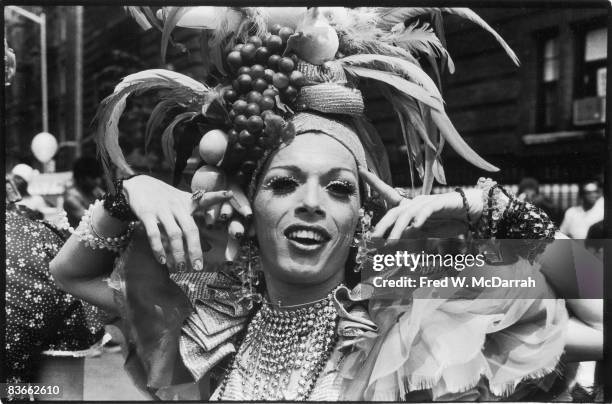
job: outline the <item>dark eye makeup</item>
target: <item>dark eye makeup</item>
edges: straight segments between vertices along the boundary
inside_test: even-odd
[[[265,182],[263,186],[265,189],[269,189],[278,194],[283,194],[291,192],[299,185],[298,179],[292,176],[274,176]]]
[[[344,197],[348,197],[356,195],[357,189],[355,185],[351,182],[347,180],[334,180],[327,185],[326,189],[332,193],[338,196]]]
[[[263,184],[263,188],[271,190],[276,194],[280,195],[287,194],[294,191],[300,184],[299,179],[293,176],[287,175],[282,176],[275,176],[269,179]],[[339,179],[330,181],[325,187],[326,190],[336,197],[346,198],[357,194],[357,188],[351,181]]]

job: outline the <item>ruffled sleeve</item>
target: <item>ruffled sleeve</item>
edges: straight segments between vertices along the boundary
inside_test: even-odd
[[[362,298],[369,298],[369,315],[378,328],[376,335],[361,341],[347,354],[340,372],[343,382],[342,399],[347,400],[380,400],[389,401],[406,400],[487,400],[510,396],[522,381],[541,378],[554,371],[563,352],[568,315],[563,300],[554,298],[554,294],[541,275],[524,259],[515,263],[488,269],[524,277],[529,272],[539,286],[537,291],[530,291],[528,297],[522,296],[521,288],[457,289],[457,298],[436,298],[436,288],[419,288],[409,297],[398,299],[381,298],[371,293],[362,294]]]
[[[239,288],[238,280],[222,272],[177,273],[169,274],[167,268],[155,262],[143,229],[137,229],[134,234],[131,244],[118,259],[109,283],[115,291],[115,298],[122,314],[121,327],[127,341],[125,367],[138,387],[161,400],[192,399],[208,399],[201,394],[208,381],[207,374],[230,353],[235,352],[234,336],[246,326],[248,311],[239,302],[235,293]]]

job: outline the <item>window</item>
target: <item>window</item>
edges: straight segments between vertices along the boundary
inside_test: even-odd
[[[577,34],[576,70],[577,72],[574,91],[574,101],[573,122],[576,127],[596,125],[602,126],[605,122],[605,113],[607,46],[607,27],[593,27]]]
[[[560,61],[559,38],[556,36],[549,36],[542,40],[540,46],[539,81],[538,114],[538,127],[539,131],[549,131],[557,129],[557,125],[559,113],[559,98],[558,94],[560,74]]]
[[[606,71],[607,49],[607,27],[589,30],[584,37],[584,48],[582,61],[583,65],[582,69],[582,80],[580,92],[582,96],[590,96],[605,97],[606,93]]]

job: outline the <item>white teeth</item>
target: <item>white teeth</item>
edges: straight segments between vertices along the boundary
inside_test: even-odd
[[[291,231],[288,235],[288,237],[292,239],[296,238],[305,239],[311,239],[317,242],[319,242],[323,241],[323,237],[319,233],[309,230],[294,230],[296,231]]]

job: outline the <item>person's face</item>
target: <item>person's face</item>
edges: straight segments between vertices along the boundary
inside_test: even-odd
[[[343,271],[359,216],[360,203],[357,166],[353,155],[341,144],[327,135],[308,133],[296,137],[289,145],[280,149],[271,159],[258,187],[254,201],[254,223],[260,248],[262,267],[267,275],[287,283],[319,284],[339,275],[337,271]]]
[[[589,183],[591,184],[586,184],[583,189],[583,194],[584,202],[589,206],[594,205],[597,200],[600,196],[600,191],[598,186],[594,183]]]

